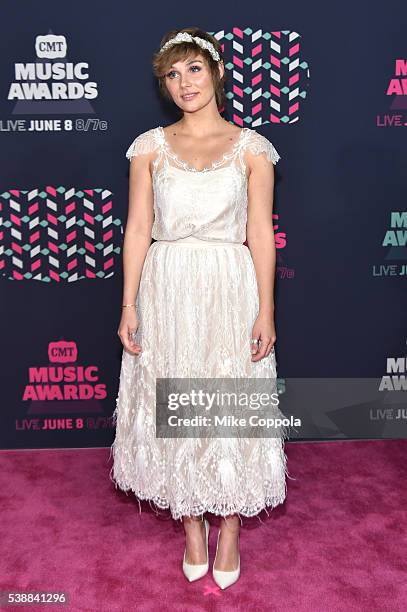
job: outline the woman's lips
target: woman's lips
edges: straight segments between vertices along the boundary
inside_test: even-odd
[[[196,92],[192,94],[186,94],[181,97],[185,100],[189,100],[193,99],[197,94],[198,96],[198,92]]]

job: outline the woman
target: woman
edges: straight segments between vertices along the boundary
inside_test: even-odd
[[[130,163],[129,208],[123,251],[124,279],[123,310],[118,333],[123,345],[119,392],[114,417],[116,436],[113,445],[113,482],[124,491],[132,490],[138,499],[146,499],[160,508],[170,508],[173,519],[183,520],[186,542],[182,567],[187,580],[194,581],[208,573],[208,522],[203,515],[207,511],[222,517],[212,574],[221,589],[232,585],[240,576],[239,530],[241,516],[254,516],[264,509],[283,503],[286,496],[286,456],[284,452],[285,427],[272,438],[156,438],[155,423],[156,413],[155,378],[236,377],[276,379],[273,285],[275,270],[275,247],[272,217],[275,162],[280,158],[270,141],[250,128],[239,128],[224,120],[219,113],[224,101],[225,74],[221,47],[216,39],[197,27],[167,32],[152,63],[163,95],[175,103],[183,115],[179,121],[165,128],[158,126],[138,135],[126,151]]]

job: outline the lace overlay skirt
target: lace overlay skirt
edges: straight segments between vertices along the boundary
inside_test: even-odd
[[[284,440],[288,437],[286,427],[281,427],[281,436],[264,438],[155,438],[155,377],[201,377],[247,377],[276,378],[275,352],[257,362],[251,362],[250,343],[252,328],[258,312],[258,291],[254,265],[248,247],[238,243],[205,241],[192,237],[175,241],[157,241],[150,246],[144,264],[136,303],[139,320],[136,341],[143,347],[140,356],[132,355],[123,349],[118,396],[113,418],[117,433],[110,449],[114,459],[109,478],[123,491],[132,491],[138,499],[148,500],[162,510],[169,508],[174,519],[187,515],[199,515],[206,511],[222,516],[235,513],[247,517],[256,515],[264,509],[282,504],[286,496],[287,458],[284,451]]]

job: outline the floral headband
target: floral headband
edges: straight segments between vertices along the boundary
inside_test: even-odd
[[[161,53],[171,46],[184,42],[196,42],[201,48],[209,51],[213,59],[218,62],[220,59],[219,53],[217,52],[212,43],[200,37],[193,36],[186,32],[180,32],[173,38],[166,42],[163,46],[158,52]]]

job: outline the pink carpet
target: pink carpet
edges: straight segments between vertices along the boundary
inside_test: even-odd
[[[65,592],[69,598],[68,605],[9,607],[1,609],[29,610],[143,611],[172,610],[193,612],[210,610],[291,611],[300,612],[399,611],[407,609],[407,485],[407,440],[368,441],[290,442],[286,445],[289,471],[295,480],[288,479],[288,497],[285,504],[270,512],[261,512],[262,525],[257,518],[245,519],[241,534],[241,579],[224,592],[217,587],[210,574],[195,583],[189,584],[182,574],[181,565],[184,544],[182,524],[172,520],[167,510],[157,517],[147,502],[142,502],[142,515],[135,497],[116,490],[109,477],[109,449],[0,451],[1,469],[0,503],[1,523],[0,591],[32,591]],[[209,515],[212,528],[210,536],[210,560],[212,564],[219,518]]]

